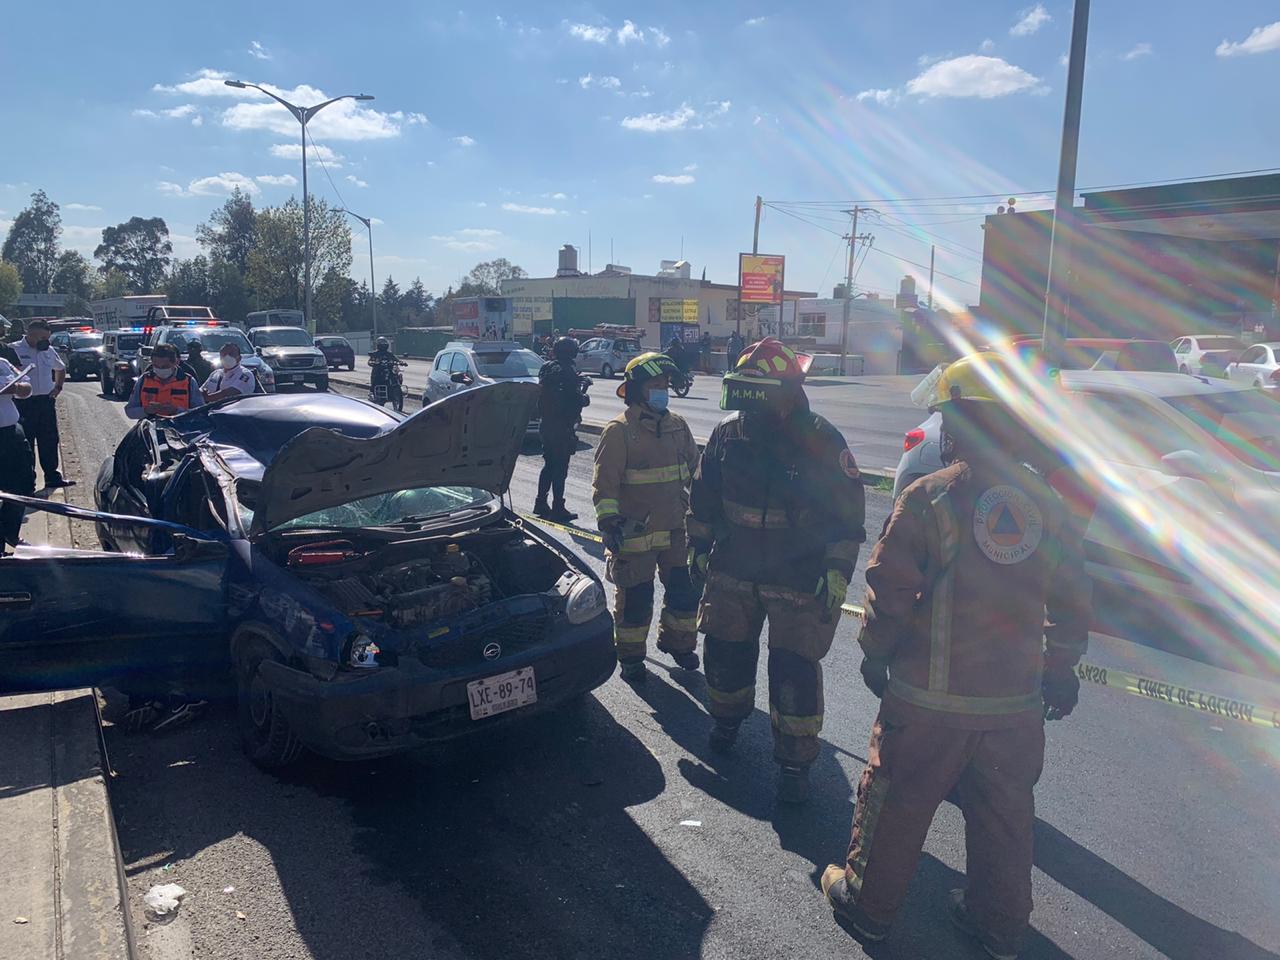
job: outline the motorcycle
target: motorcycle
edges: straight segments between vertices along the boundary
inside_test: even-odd
[[[384,361],[374,365],[368,400],[384,407],[389,400],[395,411],[403,414],[404,408],[403,375],[400,369],[408,365],[401,361]]]
[[[671,389],[678,397],[682,398],[687,397],[693,384],[694,378],[694,371],[691,369],[687,371],[683,371],[680,375],[672,376],[671,381]]]

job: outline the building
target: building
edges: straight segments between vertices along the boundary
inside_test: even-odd
[[[783,334],[814,340],[815,353],[837,355],[843,353],[864,358],[859,371],[866,374],[896,374],[898,370],[898,357],[903,345],[901,316],[892,301],[872,295],[864,298],[860,296],[848,302],[848,325],[845,329],[846,301],[842,298],[815,298],[797,300],[794,305],[794,325],[788,309],[783,311]]]
[[[707,331],[719,342],[737,328],[749,339],[759,332],[761,322],[754,312],[742,312],[738,299],[739,290],[736,284],[721,284],[691,277],[691,266],[685,261],[664,261],[656,275],[635,274],[627,267],[610,264],[600,274],[584,274],[577,269],[577,249],[567,245],[561,249],[557,277],[503,280],[500,293],[511,300],[514,336],[591,328],[602,323],[639,327],[644,333],[644,344],[651,346],[666,343],[673,337],[694,341]],[[784,291],[784,302],[814,297],[815,293]]]
[[[1268,336],[1278,337],[1273,310],[1280,250],[1280,175],[1266,175],[1084,193],[1084,205],[1075,209],[1080,225],[1074,238],[1068,294],[1069,336],[1117,336],[1170,340],[1180,335],[1218,330],[1251,331],[1260,324]],[[984,256],[978,317],[997,331],[1010,334],[1042,332],[1053,211],[994,214],[984,224]]]

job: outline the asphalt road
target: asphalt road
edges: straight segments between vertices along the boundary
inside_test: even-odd
[[[816,377],[806,382],[811,407],[840,429],[861,466],[881,471],[895,468],[901,456],[904,434],[924,420],[928,414],[910,403],[910,391],[920,382],[920,376],[872,376],[857,378]],[[725,415],[719,407],[720,376],[698,374],[687,398],[671,397],[671,408],[686,418],[696,437],[704,440]],[[597,379],[590,392],[591,404],[583,413],[587,421],[604,422],[621,412],[625,404],[615,394],[619,380]],[[406,395],[416,400],[421,397],[431,365],[430,361],[410,360],[404,371]],[[368,373],[364,357],[358,357],[356,371],[330,374],[336,384],[341,381],[368,383]]]
[[[282,779],[259,772],[240,753],[225,704],[170,735],[106,733],[115,776],[110,783],[144,957],[259,958],[694,958],[976,958],[983,954],[949,928],[941,902],[963,879],[963,827],[959,810],[944,804],[933,825],[910,895],[890,940],[863,953],[831,919],[816,885],[824,865],[842,858],[875,701],[858,680],[854,619],[845,617],[825,666],[827,714],[811,803],[798,810],[776,809],[763,676],[756,711],[729,759],[707,752],[703,678],[678,671],[656,653],[651,682],[636,691],[614,677],[580,708],[449,747],[371,763],[338,765],[313,758]],[[1033,930],[1024,958],[1136,957],[1276,959],[1280,954],[1280,822],[1276,818],[1280,732],[1251,728],[1102,688],[1086,687],[1076,714],[1048,727],[1048,757],[1038,792]],[[126,428],[119,403],[96,397],[96,384],[73,384],[62,401],[69,444],[89,474]],[[190,893],[174,923],[147,926],[138,906],[147,887],[177,881]],[[573,460],[568,499],[579,510],[588,506],[589,446]],[[531,455],[518,466],[511,496],[518,509],[530,505],[539,461]],[[868,528],[878,532],[889,498],[871,493]],[[598,547],[578,544],[599,571]]]

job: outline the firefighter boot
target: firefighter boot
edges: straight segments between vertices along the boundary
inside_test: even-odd
[[[995,960],[1017,960],[1017,948],[984,930],[973,917],[966,906],[963,889],[952,889],[949,896],[948,914],[953,924],[961,931],[977,940],[987,955]]]
[[[809,795],[808,766],[781,765],[777,791],[778,802],[789,804],[801,804],[807,802]]]
[[[848,886],[845,867],[836,865],[828,865],[821,878],[821,887],[830,904],[837,922],[865,941],[877,942],[885,939],[889,932],[889,926],[871,919],[854,902]]]
[[[648,679],[648,671],[645,663],[642,659],[641,661],[625,662],[621,662],[621,676],[624,681],[633,684],[642,683]]]
[[[732,748],[736,740],[740,725],[740,721],[717,718],[709,736],[709,745],[712,750],[719,753],[728,753]]]
[[[696,671],[700,665],[700,660],[698,654],[692,651],[673,653],[672,657],[677,666],[685,670],[692,671]]]

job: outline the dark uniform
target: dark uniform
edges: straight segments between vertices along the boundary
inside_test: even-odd
[[[35,465],[31,450],[19,421],[19,416],[12,395],[0,395],[0,491],[31,497],[35,490]],[[0,554],[4,554],[4,545],[16,546],[19,541],[24,508],[20,505],[6,501],[0,507]],[[16,379],[18,369],[6,359],[0,356],[0,389]]]
[[[538,376],[541,389],[540,402],[540,435],[544,464],[539,476],[537,502],[540,506],[545,505],[548,493],[553,497],[553,505],[549,515],[556,520],[555,514],[565,515],[565,485],[571,457],[577,446],[576,425],[580,420],[582,408],[589,402],[582,392],[578,373],[571,360],[550,360],[541,366]]]
[[[851,575],[864,536],[864,487],[853,457],[838,429],[810,410],[800,394],[800,406],[782,421],[755,420],[742,412],[730,416],[712,431],[692,483],[689,539],[713,543],[698,627],[705,634],[704,655],[710,714],[720,720],[741,721],[753,711],[760,633],[769,620],[769,688],[776,761],[788,766],[807,767],[817,757],[823,717],[822,659],[831,647],[840,613],[829,609],[814,592],[829,568]]]

